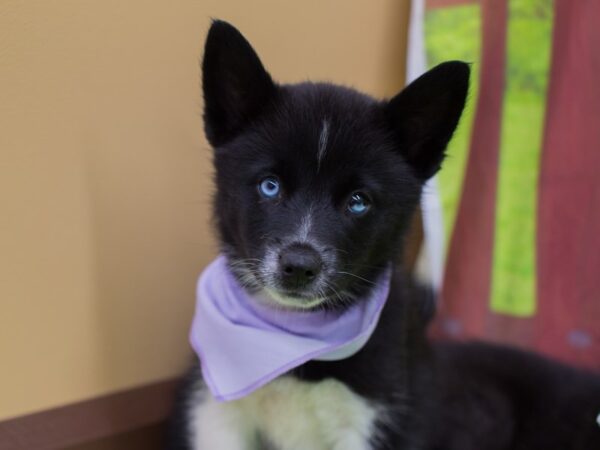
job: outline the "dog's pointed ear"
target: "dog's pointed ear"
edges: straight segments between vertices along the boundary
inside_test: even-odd
[[[207,36],[202,66],[202,72],[204,103],[204,120],[207,139],[214,146],[219,146],[236,136],[252,119],[256,117],[275,94],[276,87],[270,76],[264,68],[258,56],[249,43],[236,28],[224,21],[214,20]]]
[[[456,60],[440,64],[414,81],[385,105],[385,114],[399,142],[399,148],[406,160],[413,168],[418,177],[424,181],[439,171],[445,153],[445,149],[457,125],[465,104],[468,89],[470,68],[468,64]]]

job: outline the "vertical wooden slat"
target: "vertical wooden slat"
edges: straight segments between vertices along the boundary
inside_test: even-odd
[[[474,123],[469,159],[466,170],[462,196],[447,259],[441,309],[446,321],[446,329],[450,334],[481,335],[488,309],[494,229],[494,219],[502,106],[505,81],[505,64],[507,17],[507,0],[485,0],[481,2],[482,26],[482,48],[480,88]]]

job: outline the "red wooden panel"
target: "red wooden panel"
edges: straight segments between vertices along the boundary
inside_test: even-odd
[[[538,269],[539,315],[536,319],[536,345],[541,350],[571,362],[600,368],[600,2],[596,0],[557,0],[553,41],[553,61],[550,78],[547,118],[540,181],[540,201],[538,215]]]

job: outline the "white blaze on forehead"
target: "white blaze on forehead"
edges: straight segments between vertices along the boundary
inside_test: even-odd
[[[317,172],[320,168],[320,166],[326,152],[328,139],[329,135],[329,123],[327,119],[322,120],[322,126],[320,134],[317,155]]]
[[[312,205],[308,210],[306,214],[302,218],[299,227],[294,238],[295,241],[304,242],[302,243],[308,242],[308,237],[311,231],[313,219]]]

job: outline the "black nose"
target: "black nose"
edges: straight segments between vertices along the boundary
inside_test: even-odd
[[[321,271],[322,261],[317,251],[310,247],[305,245],[293,245],[281,251],[279,257],[279,268],[282,281],[287,288],[299,289],[306,286],[312,282]]]

